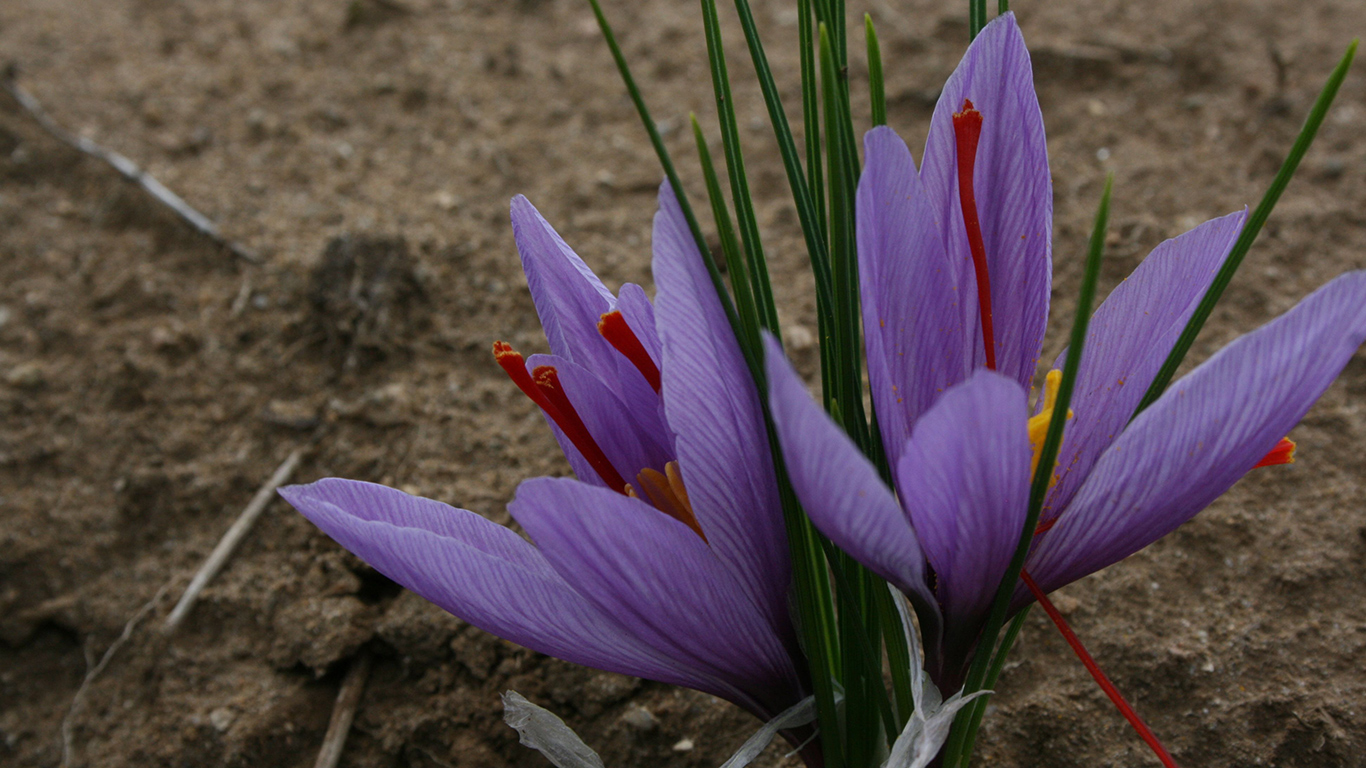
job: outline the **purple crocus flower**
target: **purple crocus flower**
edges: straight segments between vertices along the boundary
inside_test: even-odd
[[[866,162],[856,201],[863,318],[872,398],[895,488],[887,488],[870,462],[808,396],[801,381],[770,340],[767,363],[773,417],[794,488],[815,525],[839,546],[908,594],[924,627],[927,669],[942,691],[958,689],[1026,518],[1029,489],[1061,376],[1059,357],[1032,412],[1026,401],[1041,352],[1050,292],[1051,192],[1043,127],[1024,41],[1011,14],[1003,14],[983,29],[946,85],[936,107],[919,173],[905,144],[889,128],[875,128],[865,138]],[[1092,318],[1062,446],[1026,571],[1045,593],[1121,560],[1180,526],[1257,465],[1292,461],[1293,445],[1284,439],[1366,339],[1366,271],[1342,275],[1275,321],[1235,341],[1174,385],[1130,424],[1130,417],[1238,236],[1246,217],[1243,211],[1215,219],[1159,246],[1099,307]],[[1017,610],[1031,599],[1022,586],[1013,607]]]
[[[553,353],[524,362],[506,343],[495,344],[495,355],[517,384],[542,408],[579,479],[544,477],[523,481],[508,509],[532,540],[469,511],[371,483],[332,478],[280,490],[285,498],[327,534],[390,578],[476,626],[534,650],[587,666],[689,687],[720,696],[767,720],[806,696],[805,670],[788,610],[790,566],[776,482],[757,391],[672,190],[661,188],[653,242],[657,303],[653,307],[639,286],[627,284],[615,297],[523,197],[513,199],[512,220],[528,283]],[[818,747],[806,753],[818,762]]]

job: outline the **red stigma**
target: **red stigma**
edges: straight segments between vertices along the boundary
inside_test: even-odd
[[[1256,464],[1253,468],[1294,463],[1295,457],[1296,444],[1287,437],[1282,439],[1267,455]]]
[[[952,115],[956,144],[959,196],[970,249],[975,270],[982,330],[985,349],[986,367],[992,370],[996,369],[995,350],[991,303],[991,291],[984,244],[975,198],[973,182],[975,159],[983,121],[982,114],[976,110],[970,100],[965,99],[961,111]]]
[[[1166,768],[1178,768],[1173,759],[1161,743],[1127,702],[1089,654],[1063,617],[1026,571],[1021,571],[1021,579],[1059,630],[1069,645],[1098,684],[1125,718],[1154,752]]]
[[[560,385],[557,370],[552,366],[540,366],[532,373],[527,372],[523,357],[504,341],[496,341],[493,346],[494,358],[521,391],[538,406],[555,423],[609,487],[621,493],[626,493],[626,482],[612,465],[590,433]]]
[[[641,373],[657,394],[661,391],[660,371],[639,339],[634,333],[620,311],[613,311],[602,315],[598,324],[599,333],[619,352],[629,360]]]

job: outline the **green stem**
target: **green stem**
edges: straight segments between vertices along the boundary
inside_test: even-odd
[[[1009,653],[1025,624],[1031,605],[1024,608],[1016,615],[1008,627],[993,657],[992,663],[983,686],[985,690],[994,690],[1005,665]],[[966,727],[964,743],[966,747],[959,768],[967,768],[978,731],[992,694],[988,694],[980,697],[969,706],[971,713]]]

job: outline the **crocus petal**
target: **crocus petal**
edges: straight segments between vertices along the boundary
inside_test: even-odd
[[[653,402],[655,395],[643,375],[598,333],[600,316],[616,307],[617,300],[583,261],[565,242],[524,196],[518,195],[511,202],[511,216],[514,234],[531,295],[553,353],[593,371],[629,405]]]
[[[1059,479],[1047,498],[1043,521],[1055,517],[1055,511],[1064,509],[1090,472],[1096,460],[1123,429],[1235,242],[1246,218],[1246,210],[1206,222],[1195,229],[1159,245],[1126,280],[1116,287],[1092,316],[1071,407],[1076,415],[1068,426],[1056,466]],[[1060,370],[1067,354],[1063,353],[1053,367]]]
[[[391,579],[451,613],[491,633],[540,652],[586,666],[678,684],[722,695],[730,687],[708,671],[695,669],[641,641],[575,591],[550,566],[540,552],[514,532],[465,510],[371,483],[331,478],[305,485],[282,488],[279,494],[332,538]]]
[[[613,617],[632,634],[691,668],[709,670],[753,698],[751,702],[739,702],[771,716],[801,698],[799,678],[790,654],[796,638],[782,638],[723,562],[693,530],[640,501],[564,478],[537,478],[523,483],[509,509],[558,573],[603,612]]]
[[[915,421],[947,387],[965,380],[972,370],[973,356],[969,331],[976,331],[976,302],[970,282],[971,264],[951,260],[944,249],[938,225],[905,143],[889,128],[878,127],[865,134],[866,163],[857,192],[856,220],[862,306],[871,390],[888,460],[894,467]]]
[[[667,443],[668,433],[657,407],[634,409],[627,407],[597,376],[571,361],[552,355],[533,355],[526,361],[529,371],[541,366],[554,366],[566,396],[609,461],[627,482],[633,482],[637,473],[647,467],[663,472],[666,463],[673,458],[671,446]],[[547,418],[556,438],[579,479],[594,485],[606,485],[554,422]]]
[[[653,237],[653,272],[657,286],[656,309],[663,348],[663,394],[668,423],[676,434],[675,449],[695,514],[712,547],[777,622],[787,620],[790,562],[774,471],[757,388],[673,192],[667,182],[661,187]]]
[[[1276,320],[1236,340],[1178,382],[1129,426],[1103,455],[1053,529],[1043,534],[1027,568],[1043,590],[1049,591],[1120,560],[1179,527],[1231,487],[1296,425],[1366,339],[1366,272],[1353,272],[1335,279]]]
[[[998,370],[1028,389],[1036,369],[1047,321],[1051,281],[1052,194],[1042,116],[1032,82],[1030,58],[1013,13],[999,15],[980,32],[945,85],[933,115],[920,172],[951,258],[962,259],[970,256],[957,182],[957,156],[952,114],[961,111],[967,98],[984,117],[974,170],[974,188],[990,278]],[[984,364],[984,352],[976,319],[971,326],[977,366]],[[975,279],[962,299],[977,308]]]
[[[1028,416],[1025,391],[1014,381],[984,369],[950,390],[920,419],[897,468],[900,496],[938,581],[935,592],[944,612],[945,648],[970,648],[1017,546],[1027,512],[1031,453],[1026,424]]]
[[[766,336],[766,364],[771,412],[792,486],[813,524],[840,548],[910,596],[922,613],[936,603],[926,583],[926,564],[919,540],[905,512],[864,455],[808,394],[799,376],[787,361],[775,340]]]

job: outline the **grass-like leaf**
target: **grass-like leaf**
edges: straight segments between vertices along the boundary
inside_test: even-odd
[[[776,335],[780,335],[765,256],[756,218],[741,146],[738,128],[715,0],[701,0],[704,28],[722,141],[740,238],[745,252],[751,286],[762,326]]]
[[[759,344],[760,318],[751,287],[746,263],[729,212],[703,131],[694,114],[689,116],[709,198],[731,284],[731,289],[735,296],[736,306],[742,332],[749,344]]]
[[[887,125],[886,108],[886,97],[880,44],[871,15],[865,14],[865,31],[869,72],[869,83],[871,102],[871,119],[874,126]]]

